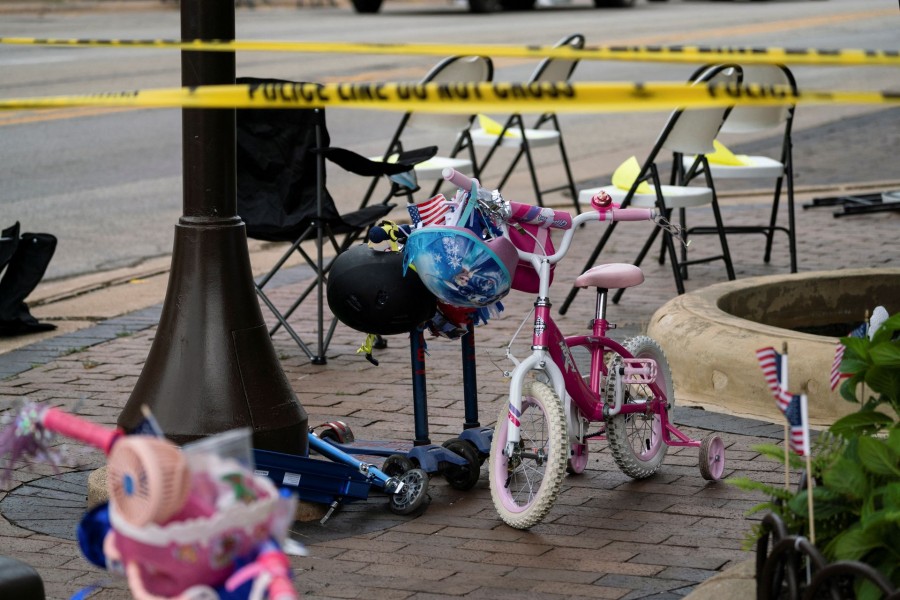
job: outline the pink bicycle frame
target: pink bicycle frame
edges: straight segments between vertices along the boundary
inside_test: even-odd
[[[606,351],[610,350],[627,359],[633,358],[624,346],[606,336],[610,322],[598,315],[594,318],[592,335],[564,337],[552,318],[549,303],[540,299],[546,299],[548,290],[542,285],[535,308],[531,355],[518,364],[511,375],[508,421],[507,448],[509,453],[520,440],[519,427],[523,382],[527,371],[535,369],[548,373],[558,397],[564,402],[567,393],[583,416],[590,421],[601,421],[605,419],[607,406],[600,390],[601,381],[607,374],[604,360]],[[669,401],[655,380],[648,384],[654,399],[649,403],[630,403],[620,406],[618,413],[624,414],[648,412],[660,415],[662,443],[671,446],[687,446],[698,447],[700,442],[691,439],[678,430],[668,419],[668,410],[661,410]],[[588,347],[591,354],[590,385],[586,384],[571,353],[571,347]],[[544,271],[549,271],[549,264],[545,258],[533,261],[542,281],[548,280]],[[600,220],[604,220],[608,213],[600,212]]]
[[[599,304],[591,336],[564,337],[552,319],[549,304],[550,257],[542,257],[519,250],[519,258],[530,261],[538,274],[540,285],[535,312],[531,355],[517,364],[510,376],[506,456],[512,456],[520,438],[519,423],[522,407],[522,392],[525,375],[532,370],[542,370],[550,377],[559,400],[565,402],[567,393],[583,415],[590,421],[601,421],[607,416],[606,405],[599,389],[602,377],[607,375],[604,360],[605,349],[609,349],[626,359],[634,358],[622,345],[606,337],[609,322],[600,317]],[[591,220],[604,221],[640,221],[653,219],[656,213],[651,209],[619,208],[606,193],[601,193],[592,198],[591,203],[596,212],[580,214],[573,219],[566,213],[511,203],[510,223],[522,220],[545,227],[567,230],[561,247],[553,257],[553,262],[558,262],[567,251],[574,231],[581,224]],[[700,442],[692,440],[676,429],[669,420],[667,410],[661,410],[669,401],[655,380],[648,383],[653,396],[651,403],[631,403],[620,406],[617,414],[648,412],[660,415],[662,443],[672,446],[700,446]],[[586,346],[591,352],[590,386],[586,385],[571,354],[571,347]],[[443,177],[463,189],[471,189],[472,179],[450,168],[443,170]],[[531,219],[537,211],[544,213]]]

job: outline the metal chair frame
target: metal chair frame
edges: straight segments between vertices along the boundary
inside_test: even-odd
[[[537,168],[527,136],[529,129],[525,126],[522,114],[516,113],[507,118],[500,133],[496,137],[478,167],[478,172],[483,172],[485,168],[498,149],[502,147],[507,132],[516,131],[520,142],[515,156],[497,185],[499,189],[503,188],[523,156],[525,157],[537,205],[544,206],[544,195],[567,190],[572,199],[576,214],[580,212],[574,179],[558,119],[555,113],[545,113],[539,116],[531,130],[539,130],[546,125],[558,133],[557,144],[565,174],[565,183],[556,187],[542,188],[538,181]],[[577,65],[579,60],[552,58],[546,58],[538,66],[527,83],[547,81],[557,82],[568,81]],[[585,39],[582,34],[572,34],[559,41],[554,47],[569,47],[580,49],[584,47]]]
[[[774,235],[777,230],[787,234],[789,247],[790,273],[796,273],[798,268],[796,241],[796,227],[794,193],[794,178],[792,152],[792,127],[795,107],[792,103],[784,112],[784,126],[779,161],[784,168],[776,180],[768,225],[730,225],[725,227],[725,234],[763,234],[766,239],[764,255],[764,263],[770,263]],[[782,188],[785,188],[788,219],[787,226],[777,225]],[[785,65],[773,65],[769,68],[779,69],[795,95],[797,91],[796,79]],[[717,230],[711,227],[696,227],[689,230],[689,234],[715,234]],[[767,108],[739,107],[734,110],[729,118],[733,120],[740,115],[738,111],[766,110]],[[691,78],[692,81],[712,65],[707,65],[694,73]],[[746,78],[747,66],[742,69],[743,84],[755,82]],[[683,172],[679,175],[688,183],[693,176],[687,173]],[[721,131],[727,133],[729,129],[729,121],[727,118]],[[683,162],[676,156],[675,166],[683,169]],[[738,173],[728,178],[742,178]],[[715,177],[715,164],[711,168]],[[745,177],[756,177],[748,173]],[[744,128],[743,132],[750,131]]]
[[[704,173],[706,186],[711,192],[711,206],[721,247],[721,254],[687,260],[686,245],[682,244],[680,259],[676,251],[672,231],[655,226],[632,264],[639,266],[662,231],[662,246],[660,263],[664,263],[664,257],[668,253],[678,295],[685,293],[684,281],[687,277],[687,266],[721,260],[725,263],[728,280],[735,280],[735,273],[725,234],[725,229],[720,210],[713,180],[709,175],[708,163],[705,155],[700,153],[689,170],[691,174],[698,171]],[[666,220],[671,220],[674,208],[668,207],[663,192],[657,159],[665,147],[670,135],[688,110],[678,109],[671,114],[663,129],[630,188],[621,203],[623,208],[631,204],[640,184],[647,182],[654,187],[656,208]],[[593,266],[617,226],[617,222],[613,222],[606,229],[583,267],[582,272]],[[722,74],[735,65],[720,65],[706,70],[695,83],[705,83]],[[560,314],[565,314],[580,289],[573,286],[560,309]],[[670,179],[670,185],[681,185],[677,169],[673,169]],[[619,289],[613,297],[613,302],[618,303],[625,289]],[[730,107],[720,112],[722,122],[727,117]],[[678,236],[683,242],[686,236],[683,227]],[[714,111],[706,113],[711,117],[718,114]],[[678,209],[683,218],[684,209]],[[721,120],[715,130],[721,128]]]

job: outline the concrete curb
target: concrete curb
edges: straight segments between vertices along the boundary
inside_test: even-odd
[[[753,600],[756,596],[755,567],[755,557],[739,563],[732,567],[708,579],[700,584],[689,594],[685,596],[685,600]]]

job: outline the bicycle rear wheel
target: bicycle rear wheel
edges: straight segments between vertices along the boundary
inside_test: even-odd
[[[607,420],[607,438],[614,460],[622,471],[631,478],[640,479],[650,477],[660,468],[668,449],[662,438],[662,422],[659,413],[650,412],[648,407],[648,411],[614,415]],[[668,401],[668,409],[670,413],[674,407],[674,390],[670,369],[664,352],[654,340],[646,336],[638,336],[627,340],[623,345],[635,358],[649,358],[655,360],[658,368],[656,383],[664,392]],[[626,384],[623,404],[649,404],[653,394],[648,384]],[[607,399],[613,394],[614,378],[609,376],[607,387]]]
[[[492,499],[496,510],[503,521],[510,526],[519,529],[526,529],[540,522],[550,510],[559,492],[562,480],[565,476],[568,453],[568,439],[563,408],[554,391],[544,384],[533,382],[524,386],[521,412],[519,416],[521,439],[512,456],[506,457],[508,406],[504,406],[499,414],[493,437],[489,460],[489,476]]]

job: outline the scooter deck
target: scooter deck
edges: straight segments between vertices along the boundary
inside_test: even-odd
[[[256,474],[268,477],[277,485],[289,488],[296,492],[300,500],[325,504],[330,504],[336,501],[367,500],[372,483],[358,470],[345,465],[326,460],[257,449],[254,449],[255,470]]]

